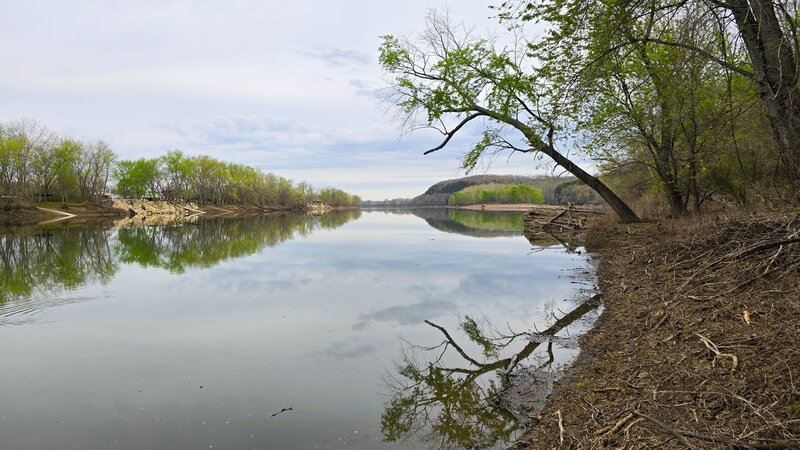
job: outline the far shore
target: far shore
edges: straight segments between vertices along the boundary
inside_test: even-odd
[[[477,205],[454,206],[448,206],[449,208],[458,209],[496,211],[527,211],[534,208],[541,209],[547,209],[562,210],[568,207],[568,205],[552,204],[475,204]],[[596,209],[595,205],[573,205],[580,208],[587,209]]]
[[[0,224],[19,225],[41,223],[77,218],[92,219],[119,219],[137,216],[169,215],[173,216],[186,215],[203,215],[209,217],[224,215],[248,215],[278,213],[296,213],[323,214],[333,210],[352,209],[352,207],[333,207],[321,204],[310,204],[300,208],[278,205],[266,205],[262,206],[246,205],[205,205],[201,206],[160,201],[135,200],[149,207],[145,208],[137,207],[131,208],[126,205],[104,206],[89,203],[67,202],[52,202],[24,205],[0,206]]]
[[[449,206],[450,208],[457,209],[475,210],[496,211],[526,211],[534,207],[543,205],[529,204],[483,204],[485,205],[478,204],[473,205],[457,206]]]

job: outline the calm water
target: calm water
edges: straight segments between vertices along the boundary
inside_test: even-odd
[[[351,212],[320,217],[284,216],[203,219],[196,222],[136,228],[119,224],[71,225],[60,223],[34,227],[0,229],[0,449],[286,448],[500,448],[519,432],[511,413],[490,406],[506,383],[498,372],[529,340],[523,335],[501,348],[514,332],[545,329],[578,304],[582,288],[592,287],[570,276],[587,266],[586,260],[550,239],[532,245],[522,234],[520,214],[437,210],[416,212]],[[518,366],[551,372],[577,352],[568,336],[583,326],[574,324],[558,332],[553,353],[537,347]]]

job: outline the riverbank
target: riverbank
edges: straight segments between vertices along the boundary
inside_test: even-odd
[[[121,218],[127,215],[126,211],[119,209],[89,204],[51,202],[31,205],[12,205],[0,206],[0,224],[19,225],[38,223],[49,220],[53,220],[76,217],[89,218]]]
[[[527,211],[534,207],[546,206],[545,205],[527,204],[475,204],[477,205],[453,206],[449,206],[450,208],[457,209],[494,211]]]
[[[598,276],[606,307],[597,327],[582,338],[582,352],[572,369],[561,379],[543,411],[534,418],[535,428],[515,444],[515,448],[545,449],[558,448],[726,448],[781,449],[800,448],[800,349],[797,345],[800,317],[800,217],[794,214],[753,217],[709,217],[635,225],[596,225],[587,232],[588,249],[599,256]]]
[[[51,202],[40,204],[4,206],[0,207],[0,223],[10,225],[38,223],[49,220],[60,220],[76,218],[86,219],[99,218],[136,218],[142,220],[153,217],[166,218],[179,218],[197,215],[213,216],[228,215],[253,215],[269,213],[286,213],[290,212],[314,214],[322,214],[332,211],[353,208],[333,207],[322,204],[310,204],[303,207],[294,207],[277,205],[271,206],[231,205],[216,206],[206,205],[201,206],[189,203],[174,203],[162,201],[136,200],[114,200],[112,206],[101,206],[92,204]]]

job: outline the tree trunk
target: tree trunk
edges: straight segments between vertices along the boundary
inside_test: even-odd
[[[667,200],[673,216],[684,216],[687,212],[686,204],[683,193],[679,189],[673,152],[674,150],[674,145],[662,142],[657,149],[655,153],[655,167]]]
[[[570,159],[563,155],[551,145],[544,142],[540,136],[530,127],[516,118],[504,115],[477,105],[472,105],[473,110],[480,113],[512,126],[522,133],[531,145],[533,150],[539,151],[547,155],[557,163],[597,193],[615,212],[623,223],[639,223],[640,219],[626,203],[601,181],[573,163]]]
[[[785,34],[776,15],[773,3],[768,0],[730,0],[730,7],[754,68],[754,79],[775,137],[779,157],[786,173],[792,180],[800,180],[800,94],[797,89],[797,55],[793,54],[795,48]]]
[[[623,223],[638,223],[640,220],[630,207],[620,198],[606,185],[600,180],[573,163],[572,161],[550,146],[546,145],[546,149],[541,149],[541,151],[551,157],[554,161],[596,192],[600,197],[604,199],[615,212]]]

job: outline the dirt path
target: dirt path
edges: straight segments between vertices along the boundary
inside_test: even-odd
[[[563,448],[788,449],[800,449],[800,349],[797,345],[800,312],[800,216],[790,215],[753,218],[710,217],[702,220],[595,229],[589,234],[590,249],[601,254],[598,273],[607,308],[597,328],[582,339],[582,353],[573,369],[558,385],[532,432],[517,443],[516,448],[547,449]]]

